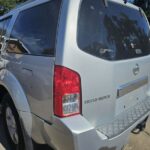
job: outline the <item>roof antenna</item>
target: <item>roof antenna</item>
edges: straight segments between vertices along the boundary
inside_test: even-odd
[[[125,4],[129,1],[127,0],[123,0]]]
[[[108,7],[108,0],[103,0],[105,7]]]

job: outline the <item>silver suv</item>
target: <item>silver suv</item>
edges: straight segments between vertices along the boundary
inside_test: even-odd
[[[127,3],[122,0],[33,0],[25,3],[0,18],[0,46],[1,50],[0,61],[0,92],[1,112],[4,124],[13,150],[17,149],[22,150],[24,149],[29,150],[38,149],[38,147],[51,147],[56,150],[120,150],[127,143],[129,134],[135,129],[141,131],[144,127],[150,112],[150,33],[149,24],[142,9]]]

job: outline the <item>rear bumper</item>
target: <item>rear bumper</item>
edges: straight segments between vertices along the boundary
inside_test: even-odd
[[[129,130],[115,138],[110,140],[107,137],[91,126],[89,124],[82,116],[78,116],[65,120],[56,120],[62,125],[60,126],[64,128],[60,128],[62,129],[56,127],[54,132],[54,128],[52,129],[56,136],[58,137],[55,137],[51,135],[49,141],[50,139],[51,143],[48,143],[56,146],[54,147],[58,150],[120,150],[127,142],[127,137],[131,130]],[[45,129],[47,134],[50,135],[51,133],[50,129],[51,127],[46,124],[45,125]],[[60,139],[59,140],[59,141],[56,140]],[[56,142],[56,143],[54,142],[55,140]]]
[[[121,150],[122,147],[127,143],[130,132],[147,117],[149,116],[150,112],[150,104],[148,108],[148,102],[146,106],[147,107],[143,107],[143,101],[140,107],[144,109],[137,110],[141,112],[141,114],[137,113],[137,117],[129,117],[129,125],[125,128],[121,131],[120,128],[122,129],[122,125],[117,127],[119,132],[113,134],[111,129],[115,128],[113,123],[106,125],[106,130],[102,127],[95,129],[97,128],[92,127],[90,123],[82,116],[80,115],[62,119],[55,117],[53,120],[53,124],[50,124],[40,119],[35,116],[33,116],[35,124],[35,126],[33,123],[33,127],[35,130],[35,132],[33,136],[33,139],[38,143],[51,145],[54,149],[59,150]],[[133,107],[132,110],[134,110]],[[107,128],[110,127],[110,129]]]
[[[121,150],[122,147],[127,143],[130,132],[140,123],[150,114],[146,113],[141,119],[137,121],[125,131],[119,135],[111,139],[109,139],[103,134],[91,126],[90,125],[82,116],[77,116],[65,119],[60,120],[62,119],[55,118],[55,123],[57,124],[52,124],[52,125],[47,123],[42,120],[39,120],[39,118],[36,118],[41,125],[42,125],[38,131],[38,139],[34,138],[34,140],[38,143],[51,145],[50,146],[57,150]]]

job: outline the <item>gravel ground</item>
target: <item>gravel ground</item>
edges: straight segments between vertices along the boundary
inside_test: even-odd
[[[147,124],[147,127],[143,133],[142,131],[139,135],[135,135],[131,134],[130,138],[129,143],[125,148],[125,150],[150,150],[150,120]],[[1,123],[1,119],[0,122],[0,150],[11,150],[11,149],[8,144],[6,140],[5,133],[4,134],[4,129]]]
[[[126,147],[125,150],[150,150],[150,120],[147,124],[147,126],[145,130],[138,135],[133,135],[133,133],[130,137],[129,143]]]

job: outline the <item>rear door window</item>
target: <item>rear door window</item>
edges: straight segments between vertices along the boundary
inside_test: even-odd
[[[150,30],[149,25],[145,17],[142,13],[136,9],[114,2],[108,2],[108,8],[104,5],[103,1],[97,0],[83,0],[81,6],[79,13],[78,26],[78,31],[77,40],[79,48],[88,53],[97,57],[102,58],[108,60],[118,60],[134,58],[144,56],[150,54]]]

